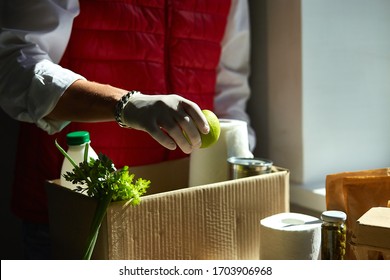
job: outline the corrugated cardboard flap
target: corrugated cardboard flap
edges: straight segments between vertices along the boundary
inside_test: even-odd
[[[123,207],[123,203],[113,203],[108,212],[107,226],[109,239],[109,246],[108,258],[115,259],[259,259],[259,220],[265,217],[288,209],[287,193],[285,171],[278,174],[266,175],[220,183],[185,189],[144,197],[142,203],[136,207],[129,206]]]

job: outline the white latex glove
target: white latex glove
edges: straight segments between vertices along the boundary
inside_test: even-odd
[[[124,121],[126,125],[132,128],[148,132],[151,136],[163,146],[173,151],[178,146],[185,153],[190,153],[201,146],[201,138],[200,133],[208,134],[209,128],[206,118],[197,104],[182,97],[176,94],[164,95],[147,95],[137,92],[131,96],[130,102],[124,107],[123,115]],[[188,136],[188,141],[184,135],[183,132]]]

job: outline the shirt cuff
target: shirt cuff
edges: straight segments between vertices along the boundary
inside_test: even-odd
[[[28,112],[32,117],[37,126],[51,134],[61,131],[64,127],[70,123],[70,121],[56,121],[45,118],[54,108],[60,98],[67,88],[77,80],[81,79],[85,80],[84,77],[60,66],[48,60],[44,60],[35,65],[35,75],[32,82],[29,93]]]

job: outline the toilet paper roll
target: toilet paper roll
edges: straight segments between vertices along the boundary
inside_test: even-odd
[[[315,260],[320,259],[321,235],[321,221],[317,218],[308,215],[297,213],[281,213],[262,219],[260,222],[260,260]]]
[[[207,148],[199,149],[192,152],[190,156],[189,175],[189,186],[195,186],[229,180],[227,159],[232,156],[249,158],[254,156],[249,149],[249,147],[247,123],[239,120],[225,119],[220,119],[221,133],[217,142],[213,145]]]

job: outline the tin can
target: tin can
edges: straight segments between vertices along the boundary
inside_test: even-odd
[[[272,170],[273,162],[267,159],[257,158],[232,157],[231,157],[227,159],[229,170],[229,179],[236,179],[253,176],[263,174],[270,173]]]

